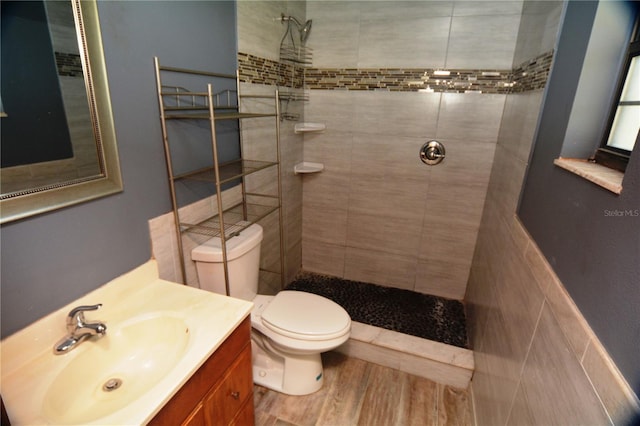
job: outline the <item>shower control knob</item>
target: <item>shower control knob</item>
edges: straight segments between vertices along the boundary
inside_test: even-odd
[[[445,149],[443,145],[437,141],[433,140],[424,144],[420,150],[420,158],[423,163],[430,165],[435,165],[440,163],[445,157]]]

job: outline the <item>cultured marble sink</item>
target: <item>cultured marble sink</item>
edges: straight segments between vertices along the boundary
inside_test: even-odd
[[[189,339],[189,329],[184,320],[172,312],[157,312],[132,318],[108,330],[106,335],[86,345],[85,350],[68,363],[58,374],[45,394],[43,409],[44,416],[56,424],[85,423],[103,417],[129,404],[133,400],[138,398],[160,381],[177,363],[184,353]]]
[[[54,424],[145,424],[158,412],[251,311],[252,303],[222,296],[158,279],[156,261],[151,261],[120,277],[1,341],[2,367],[2,398],[13,425]],[[99,320],[107,325],[106,335],[91,337],[63,356],[54,354],[53,345],[66,334],[65,317],[74,306],[102,303],[101,310],[86,313],[87,320]]]

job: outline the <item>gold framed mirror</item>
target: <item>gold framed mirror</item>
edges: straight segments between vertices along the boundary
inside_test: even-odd
[[[87,118],[84,128],[88,127],[89,139],[93,136],[94,150],[92,145],[88,145],[95,163],[91,167],[93,171],[85,175],[73,176],[64,175],[59,181],[46,181],[38,178],[30,180],[32,173],[28,172],[12,176],[10,172],[14,167],[0,168],[0,187],[7,187],[7,191],[3,188],[0,195],[0,223],[6,223],[102,197],[122,191],[123,186],[121,177],[107,75],[96,1],[71,0],[69,6],[73,15],[84,84],[85,93],[79,94],[80,99],[85,99],[89,110],[83,113]],[[50,164],[41,163],[37,164],[50,170],[62,171],[63,167],[53,160]],[[5,101],[3,115],[0,120],[8,120],[11,115],[10,105]],[[12,181],[20,181],[21,186],[15,187],[8,184]],[[67,123],[71,127],[74,120],[67,117]],[[74,152],[74,156],[80,155]]]

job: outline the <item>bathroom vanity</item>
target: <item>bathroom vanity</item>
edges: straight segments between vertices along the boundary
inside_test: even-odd
[[[155,261],[151,261],[108,283],[1,341],[2,399],[12,425],[51,424],[121,424],[206,425],[253,424],[254,414],[253,410],[250,332],[250,315],[252,303],[208,292],[159,279]],[[85,339],[72,350],[62,355],[54,355],[54,345],[68,332],[65,326],[68,312],[77,306],[102,304],[99,310],[85,312],[87,321],[99,321],[106,325],[106,334]]]

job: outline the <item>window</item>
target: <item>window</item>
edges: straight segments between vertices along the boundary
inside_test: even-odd
[[[640,133],[640,37],[639,20],[637,19],[632,39],[627,52],[627,57],[621,75],[616,95],[611,110],[609,121],[603,139],[601,147],[595,152],[595,161],[616,170],[625,171],[631,152]]]

